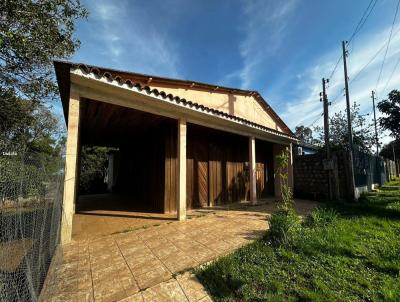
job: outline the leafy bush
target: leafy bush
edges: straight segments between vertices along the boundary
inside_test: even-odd
[[[271,215],[269,222],[270,226],[267,238],[273,242],[271,243],[278,244],[290,244],[295,237],[298,232],[300,228],[300,220],[296,213],[292,210],[286,211],[279,210]]]
[[[281,189],[281,198],[278,202],[277,207],[278,211],[272,214],[269,220],[270,229],[267,236],[274,244],[289,244],[292,240],[299,229],[300,225],[300,221],[294,209],[294,203],[292,191],[288,184],[288,167],[290,155],[290,151],[287,147],[277,156],[278,166],[277,173],[280,177]]]
[[[313,227],[318,226],[325,226],[332,223],[333,222],[338,219],[338,214],[334,209],[330,208],[317,207],[306,217],[305,224],[307,226]]]
[[[289,160],[291,156],[291,152],[290,152],[289,148],[286,148],[276,157],[278,165],[277,173],[275,174],[279,175],[280,181],[281,200],[278,203],[278,209],[284,212],[293,211],[294,207],[293,193],[291,188],[288,183],[288,172]]]

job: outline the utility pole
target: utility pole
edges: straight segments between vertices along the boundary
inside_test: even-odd
[[[392,145],[393,159],[395,167],[395,173],[396,175],[394,176],[399,176],[400,171],[398,169],[398,165],[396,161],[395,146],[394,148],[395,142],[394,140],[392,143]]]
[[[326,81],[324,77],[322,80],[322,87],[323,89],[321,101],[323,102],[324,122],[324,128],[325,144],[327,156],[328,161],[330,159],[330,155],[329,136],[329,126],[328,103],[328,99],[326,93],[326,84],[330,82],[328,78]]]
[[[331,167],[331,156],[330,152],[329,135],[329,120],[328,107],[329,105],[327,96],[326,91],[326,84],[329,83],[329,79],[322,78],[322,93],[320,101],[324,102],[323,103],[324,121],[324,135],[325,141],[326,155],[328,166],[329,164],[328,171],[328,177],[329,195],[329,199],[332,200],[332,194]]]
[[[353,153],[353,138],[351,121],[350,102],[348,83],[347,66],[347,58],[346,41],[342,41],[343,58],[344,72],[345,86],[346,104],[347,108],[348,136],[349,150],[350,148],[349,157],[350,165],[349,169],[350,175],[350,187],[352,192],[351,197],[351,198],[355,199],[355,180],[354,176]]]
[[[376,92],[372,91],[372,96],[371,94],[373,105],[374,120],[375,132],[376,148],[376,155],[379,156],[379,143],[377,129],[376,117],[375,104],[375,93]]]

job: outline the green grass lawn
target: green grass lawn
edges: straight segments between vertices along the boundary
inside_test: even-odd
[[[331,203],[324,206],[334,209],[339,215],[332,221],[320,222],[311,226],[303,224],[291,241],[280,245],[272,244],[268,236],[240,249],[234,253],[196,271],[198,277],[215,301],[400,301],[400,191],[386,191],[368,194],[357,203]]]

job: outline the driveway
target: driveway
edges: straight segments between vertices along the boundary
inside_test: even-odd
[[[266,219],[274,209],[274,203],[269,201],[263,204],[255,206],[240,206],[209,211],[198,211],[191,213],[191,219],[184,222],[175,221],[138,230],[91,239],[77,241],[63,247],[61,262],[50,270],[42,294],[43,300],[56,301],[211,301],[206,292],[191,271],[192,268],[208,262],[233,251],[265,234],[268,227]],[[316,203],[301,200],[295,204],[300,213],[307,213]]]

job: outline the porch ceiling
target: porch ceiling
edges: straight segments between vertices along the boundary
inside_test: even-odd
[[[83,99],[82,117],[81,140],[83,145],[119,146],[125,141],[130,140],[133,136],[144,132],[164,122],[173,121],[169,118],[125,107],[89,99]]]

